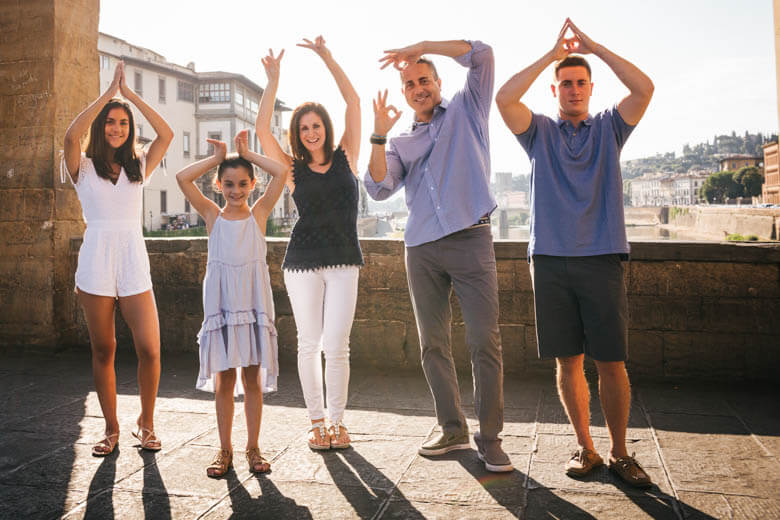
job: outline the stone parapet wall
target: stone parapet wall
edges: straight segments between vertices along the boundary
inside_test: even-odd
[[[780,369],[780,246],[682,242],[639,242],[632,244],[632,258],[624,270],[631,316],[629,368],[633,376],[657,378],[679,378],[692,377],[717,380],[771,380]],[[403,242],[395,240],[365,239],[361,241],[366,263],[361,273],[356,314],[351,337],[351,358],[354,365],[396,370],[419,369],[419,342],[406,282]],[[207,258],[207,239],[147,239],[162,329],[163,351],[191,351],[197,356],[196,336],[202,320],[201,285]],[[496,241],[496,249],[500,305],[500,321],[506,373],[553,372],[554,362],[537,360],[532,289],[526,257],[526,242]],[[268,258],[276,308],[281,358],[293,359],[296,351],[296,331],[280,268],[287,243],[285,239],[269,239]],[[458,368],[468,370],[469,358],[464,341],[464,328],[457,301],[453,295],[453,351]],[[78,317],[78,333],[70,337],[73,343],[87,343],[87,336],[82,317]],[[120,344],[130,345],[130,337],[126,327],[119,325]],[[79,240],[73,240],[69,265],[74,270]]]
[[[780,229],[780,209],[774,208],[731,207],[725,206],[688,206],[663,208],[668,210],[668,222],[661,222],[675,228],[685,228],[695,232],[698,236],[707,237],[717,240],[723,240],[729,234],[754,235],[763,240],[778,240],[778,229]]]

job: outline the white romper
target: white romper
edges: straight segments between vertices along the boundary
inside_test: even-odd
[[[142,230],[142,207],[143,187],[151,176],[145,179],[143,183],[130,182],[123,167],[115,184],[98,176],[92,160],[82,154],[80,162],[77,181],[74,186],[82,207],[83,217],[87,226],[79,253],[75,281],[76,287],[86,293],[102,296],[123,297],[142,293],[152,288],[149,261]],[[146,156],[142,153],[138,155],[142,176],[145,171]]]
[[[277,388],[278,364],[277,332],[274,323],[274,307],[268,268],[266,261],[267,248],[265,240],[253,216],[240,220],[226,220],[219,214],[208,237],[208,257],[206,273],[203,282],[204,321],[198,335],[200,367],[196,388],[207,391],[214,391],[213,374],[232,368],[259,365],[259,382],[263,392],[274,392]],[[243,393],[243,386],[239,376],[235,388],[235,395]]]

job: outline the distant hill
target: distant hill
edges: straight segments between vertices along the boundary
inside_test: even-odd
[[[738,136],[735,131],[730,135],[715,136],[711,144],[709,141],[692,146],[684,144],[682,156],[678,157],[675,152],[657,154],[653,157],[648,157],[621,162],[623,179],[631,179],[651,172],[667,172],[684,173],[690,170],[703,170],[716,171],[718,167],[718,159],[726,155],[735,154],[749,154],[759,156],[763,154],[762,147],[764,143],[777,140],[777,135],[751,134],[747,130],[743,136]]]

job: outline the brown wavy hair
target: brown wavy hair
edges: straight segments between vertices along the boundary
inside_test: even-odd
[[[311,154],[302,143],[299,130],[300,120],[306,113],[313,112],[318,115],[321,119],[325,128],[325,141],[323,148],[325,156],[321,165],[327,164],[331,161],[334,152],[333,137],[333,126],[328,113],[322,104],[314,102],[306,102],[296,108],[293,113],[290,123],[289,138],[290,145],[294,159],[303,161],[308,164],[313,160]]]
[[[136,145],[135,127],[133,113],[128,103],[117,98],[113,98],[105,105],[96,118],[92,122],[87,142],[85,155],[92,160],[99,177],[112,181],[110,162],[115,161],[123,167],[128,178],[132,182],[143,182],[144,178],[140,168],[140,162],[137,156]],[[108,114],[113,108],[123,108],[127,114],[129,127],[127,140],[115,151],[108,145],[105,139],[105,127]]]

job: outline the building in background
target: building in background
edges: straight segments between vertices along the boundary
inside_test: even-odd
[[[763,157],[746,154],[731,154],[723,157],[719,159],[719,171],[737,171],[744,167],[751,166],[755,166],[762,170],[763,170]]]
[[[630,205],[634,207],[649,207],[691,205],[697,204],[701,201],[700,194],[701,186],[711,173],[704,171],[691,171],[683,174],[666,173],[662,172],[649,173],[630,180]]]
[[[254,129],[256,117],[263,89],[244,75],[226,72],[196,72],[194,62],[184,66],[168,62],[165,57],[155,52],[100,32],[98,39],[98,51],[100,63],[100,88],[103,92],[111,83],[117,62],[121,60],[125,62],[125,76],[129,86],[166,119],[174,132],[174,139],[157,171],[144,189],[143,206],[143,227],[149,231],[195,225],[199,218],[179,189],[174,174],[188,164],[212,154],[206,138],[222,140],[228,142],[228,150],[235,151],[233,137],[241,130],[248,129],[250,148],[260,153],[261,149]],[[286,132],[282,127],[282,112],[290,110],[277,99],[272,121],[272,131],[285,150],[289,149]],[[271,217],[281,222],[289,219],[293,213],[294,206],[287,188],[274,209]],[[141,144],[149,143],[155,136],[153,129],[138,110],[134,110],[136,133]],[[199,183],[205,195],[221,205],[224,199],[213,188],[213,172],[203,176]],[[259,187],[250,200],[254,201],[264,189],[269,176],[256,168]]]
[[[762,202],[766,204],[780,204],[780,170],[778,160],[778,141],[772,143],[768,143],[763,146],[765,175],[765,179],[762,188]]]

